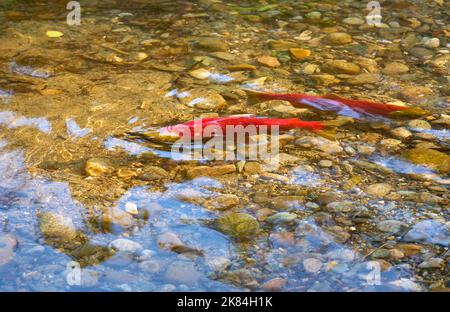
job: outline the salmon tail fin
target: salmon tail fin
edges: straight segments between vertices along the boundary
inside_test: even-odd
[[[403,110],[395,111],[389,114],[388,117],[395,119],[413,119],[421,117],[430,113],[424,109],[411,107]]]
[[[325,121],[321,121],[322,128],[314,131],[317,134],[327,139],[331,140],[335,140],[337,129],[338,128],[345,125],[353,122],[352,118],[348,118],[342,117],[344,118],[340,118],[333,120]]]
[[[335,141],[336,139],[336,129],[323,129],[321,130],[316,130],[313,132],[317,134],[320,136],[332,141]]]
[[[353,119],[351,118],[345,117],[341,117],[343,118],[339,118],[332,120],[321,121],[320,123],[326,128],[336,128],[341,127],[345,125],[354,123]]]

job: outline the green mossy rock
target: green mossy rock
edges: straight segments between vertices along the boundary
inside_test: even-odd
[[[248,214],[244,213],[229,213],[222,217],[217,220],[217,223],[219,230],[235,238],[247,238],[254,235],[258,232],[259,228],[259,224],[257,220],[252,216]]]
[[[433,170],[439,171],[440,173],[444,173],[446,174],[450,172],[450,156],[446,154],[432,149],[418,148],[414,148],[404,153],[402,156],[411,162],[418,165],[423,165],[428,167]]]
[[[78,247],[86,241],[85,237],[82,232],[77,230],[73,223],[71,218],[63,215],[51,212],[45,212],[38,215],[39,221],[39,225],[41,232],[45,239],[46,243],[57,248],[72,250]]]

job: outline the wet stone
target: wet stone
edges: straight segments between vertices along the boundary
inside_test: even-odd
[[[213,270],[217,272],[221,272],[227,269],[231,263],[231,260],[227,258],[222,256],[218,256],[207,260],[207,263],[209,267]]]
[[[431,258],[429,259],[428,259],[419,264],[418,267],[424,269],[438,269],[444,266],[445,260],[441,258]]]
[[[317,164],[321,167],[326,168],[332,167],[331,166],[334,164],[329,160],[322,160]]]
[[[313,20],[317,20],[321,18],[322,16],[322,14],[321,13],[317,11],[313,11],[313,12],[308,13],[304,16],[308,19]]]
[[[166,281],[177,284],[194,285],[199,281],[201,277],[201,273],[195,268],[194,264],[182,261],[178,261],[168,265],[167,271],[165,273],[165,277]]]
[[[348,17],[343,20],[343,23],[350,25],[361,25],[365,24],[365,21],[363,19],[356,17]]]
[[[357,148],[358,153],[365,155],[372,155],[376,150],[376,148],[372,146],[366,145],[358,145]]]
[[[121,209],[116,207],[106,208],[102,215],[101,219],[103,228],[107,230],[111,230],[112,231],[114,226],[116,225],[122,228],[130,228],[134,223],[134,219],[132,215]]]
[[[371,195],[379,197],[383,197],[388,194],[391,190],[392,189],[391,185],[384,183],[379,183],[370,185],[366,188],[366,192]]]
[[[386,65],[382,71],[384,74],[391,75],[395,75],[407,73],[409,71],[409,67],[406,65],[402,63],[394,62],[386,64]]]
[[[266,291],[273,292],[277,292],[282,291],[287,282],[287,280],[282,278],[274,278],[270,280],[261,285],[261,288]]]
[[[169,173],[164,169],[160,167],[154,166],[146,166],[143,170],[143,172],[137,177],[141,180],[147,181],[151,181],[163,179],[168,177]]]
[[[428,122],[424,120],[416,119],[418,120],[412,120],[408,123],[408,127],[412,129],[423,129],[428,130],[432,129],[431,125]]]
[[[157,243],[160,248],[175,251],[176,249],[184,246],[183,242],[181,240],[176,233],[170,232],[166,232],[161,234],[157,237]]]
[[[390,131],[391,135],[398,139],[406,139],[412,136],[412,133],[407,128],[403,127],[399,127]]]
[[[439,38],[429,38],[422,44],[427,48],[434,49],[439,47],[440,46],[440,42]]]
[[[354,203],[350,201],[335,201],[327,204],[326,209],[327,207],[327,211],[334,212],[344,212],[344,213],[352,211],[354,208]]]
[[[303,266],[306,272],[311,273],[318,273],[321,269],[323,264],[322,263],[320,260],[313,258],[308,258],[303,261]]]
[[[286,51],[290,49],[291,48],[295,48],[297,47],[297,43],[289,41],[281,40],[270,40],[268,43],[270,49],[278,51]]]
[[[257,61],[261,64],[270,67],[278,67],[281,65],[277,58],[269,56],[262,56],[257,59]]]
[[[247,269],[237,269],[239,270],[231,271],[227,271],[222,274],[222,279],[229,282],[233,283],[233,284],[242,286],[247,287],[253,289],[257,288],[259,285],[252,273]]]
[[[202,68],[198,68],[200,69],[196,69],[189,72],[189,75],[193,77],[201,80],[206,79],[211,76],[211,72],[209,70]]]
[[[229,47],[225,39],[221,38],[205,38],[198,40],[196,43],[196,47],[203,50],[214,52],[226,52],[229,48]]]
[[[239,203],[239,197],[233,194],[223,194],[225,195],[220,195],[207,201],[204,205],[207,209],[214,210],[227,210],[232,208],[238,205]]]
[[[154,260],[147,260],[139,263],[139,268],[143,271],[149,273],[157,273],[161,270],[161,266],[160,263]]]
[[[222,52],[218,51],[219,52],[215,52],[208,54],[211,56],[222,60],[229,61],[233,61],[235,58],[236,57],[232,54],[226,52]]]
[[[12,249],[8,248],[0,248],[0,268],[5,265],[13,261],[15,257],[15,253]]]
[[[181,103],[187,106],[210,111],[218,110],[224,108],[227,104],[226,100],[218,93],[217,93],[212,90],[201,88],[192,89],[188,91],[187,96],[183,97],[179,99]]]
[[[425,220],[421,221],[414,225],[404,237],[404,241],[409,242],[428,243],[441,245],[449,247],[450,243],[450,231],[449,227],[445,224],[434,220]]]
[[[354,40],[352,40],[352,36],[346,33],[338,32],[336,33],[332,33],[327,35],[325,38],[326,43],[328,43],[332,45],[341,45],[350,43]]]
[[[390,138],[386,139],[384,139],[379,142],[379,146],[384,149],[390,149],[392,150],[397,149],[402,142],[402,141]]]
[[[356,75],[349,78],[346,82],[353,85],[376,84],[375,83],[379,82],[381,78],[379,74],[373,73],[361,73],[363,74]]]
[[[85,167],[85,171],[88,176],[97,177],[98,177],[109,172],[111,172],[112,169],[108,162],[108,161],[105,160],[100,158],[92,158],[88,160],[87,159]]]
[[[421,192],[413,199],[417,202],[425,203],[430,204],[438,204],[442,202],[443,200],[443,198],[428,192]]]
[[[346,60],[334,60],[332,61],[327,62],[322,66],[322,70],[326,72],[337,74],[344,74],[355,75],[360,73],[361,72],[361,68],[357,65],[353,63],[345,61]]]
[[[134,241],[127,239],[120,238],[115,240],[110,243],[110,247],[118,251],[132,254],[136,254],[142,250],[143,249],[142,245]]]
[[[396,234],[403,230],[406,226],[406,224],[400,221],[394,220],[386,220],[379,222],[377,225],[378,230],[383,231],[381,232]]]
[[[263,171],[262,165],[260,163],[256,162],[246,162],[243,169],[245,170],[243,171],[249,174],[257,174]]]
[[[298,209],[303,201],[303,197],[299,196],[277,196],[271,200],[273,207],[278,210],[283,210]]]
[[[433,95],[433,91],[429,88],[424,86],[406,86],[402,88],[402,89],[399,93],[400,98],[412,103],[421,103],[426,102],[429,97]]]
[[[304,59],[310,56],[311,55],[311,51],[307,49],[297,48],[290,48],[289,50],[291,54],[295,59],[300,60]]]
[[[434,54],[433,51],[430,50],[425,48],[419,47],[415,47],[411,49],[410,48],[409,52],[411,55],[417,58],[423,59],[427,59],[432,58]]]
[[[218,228],[224,233],[236,238],[244,238],[254,236],[258,232],[259,228],[259,224],[257,220],[252,216],[248,214],[244,213],[230,213],[218,219],[217,222]]]
[[[16,237],[11,234],[6,234],[0,233],[0,248],[4,248],[11,249],[11,250],[15,249],[18,243]]]
[[[267,218],[266,217],[266,221],[272,224],[276,224],[289,223],[293,221],[297,218],[297,215],[292,213],[286,212],[279,212]]]
[[[345,243],[351,236],[351,234],[344,230],[342,227],[338,226],[332,226],[325,228],[326,232],[338,243]]]
[[[186,174],[189,179],[192,179],[203,176],[206,177],[216,177],[236,172],[236,168],[235,165],[231,164],[229,165],[224,165],[212,167],[204,166],[200,166],[188,169]]]
[[[63,215],[51,212],[45,212],[39,215],[39,226],[42,234],[47,242],[57,247],[66,248],[72,248],[77,245],[81,244],[83,240],[83,236],[79,234],[71,218]]]
[[[404,253],[405,256],[410,257],[408,256],[413,256],[419,254],[423,249],[423,247],[421,245],[415,244],[402,243],[397,245],[396,244],[396,248],[400,250]]]
[[[418,148],[414,148],[403,153],[403,157],[415,164],[419,165],[423,165],[428,167],[433,170],[436,170],[442,173],[446,173],[450,172],[450,156],[444,153],[432,149]]]

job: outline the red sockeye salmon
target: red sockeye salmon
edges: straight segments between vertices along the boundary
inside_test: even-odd
[[[289,94],[267,93],[250,90],[245,90],[249,96],[249,100],[253,102],[275,100],[284,100],[289,102],[295,107],[312,109],[318,111],[329,111],[341,115],[359,119],[381,119],[385,117],[394,118],[402,117],[417,118],[428,113],[424,110],[418,108],[396,105],[365,100],[359,100],[347,99],[332,95],[319,96],[302,94]]]
[[[136,134],[147,139],[154,139],[160,141],[170,141],[177,140],[189,131],[192,139],[196,137],[208,138],[219,135],[214,132],[212,126],[221,130],[220,135],[226,136],[227,126],[243,126],[244,128],[248,126],[255,126],[259,132],[261,126],[266,126],[269,134],[271,126],[277,126],[279,131],[286,131],[294,129],[303,129],[318,133],[320,135],[331,138],[332,134],[324,130],[340,125],[341,121],[305,121],[295,118],[283,119],[277,118],[259,117],[252,115],[234,115],[236,116],[206,118],[193,120],[184,123],[168,126],[153,131]],[[209,126],[211,131],[205,131]]]

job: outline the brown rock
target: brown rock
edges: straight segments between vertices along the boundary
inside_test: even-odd
[[[277,58],[270,56],[265,55],[258,58],[257,61],[261,64],[270,67],[278,67],[281,65]]]
[[[263,290],[271,292],[278,292],[282,290],[286,284],[287,282],[285,279],[281,278],[274,278],[266,282],[261,286]]]
[[[112,230],[113,225],[119,225],[120,227],[127,228],[131,227],[134,223],[134,219],[132,215],[116,207],[109,207],[111,208],[106,208],[102,215],[102,224],[104,228],[108,230]]]
[[[413,256],[421,252],[423,248],[421,245],[415,244],[410,244],[404,243],[406,244],[400,244],[396,245],[396,249],[401,250],[404,254],[406,257]]]
[[[224,194],[222,195],[218,195],[220,196],[207,200],[204,205],[207,209],[214,210],[227,210],[232,208],[238,205],[239,203],[239,197],[233,194]]]
[[[199,166],[191,168],[188,169],[186,173],[187,178],[192,179],[203,176],[210,177],[216,177],[221,176],[227,174],[236,172],[236,168],[234,164],[230,164],[226,165],[222,165],[213,167],[205,166]]]
[[[322,67],[323,71],[331,73],[340,74],[344,74],[355,75],[360,73],[361,72],[361,68],[357,65],[353,63],[348,62],[344,60],[333,60],[325,63]]]
[[[272,203],[274,208],[278,210],[287,210],[299,208],[299,207],[304,200],[304,198],[300,196],[279,196],[274,198],[273,197]]]
[[[204,88],[196,88],[190,90],[188,96],[183,97],[179,99],[181,103],[187,106],[209,111],[213,110],[218,110],[224,108],[227,104],[226,100],[218,93],[213,90],[208,89]]]
[[[258,209],[256,213],[256,217],[258,221],[263,221],[269,216],[273,214],[273,211],[271,209],[267,208],[260,208],[262,209]]]
[[[333,45],[341,45],[350,43],[354,40],[352,40],[352,36],[346,33],[338,32],[334,33],[328,34],[325,38],[326,43]]]
[[[422,86],[406,86],[400,91],[399,95],[403,100],[414,103],[420,103],[426,101],[428,97],[432,96],[433,92],[430,88]]]
[[[101,176],[102,175],[111,171],[111,168],[107,160],[99,158],[92,158],[88,160],[87,159],[85,166],[85,171],[88,176],[97,177]]]
[[[246,64],[235,64],[237,65],[232,65],[227,68],[231,71],[251,71],[256,70],[256,67],[254,65]]]
[[[289,50],[291,55],[296,59],[299,60],[304,59],[310,56],[311,55],[311,51],[307,49],[297,48],[290,48]]]
[[[409,67],[404,64],[396,62],[391,62],[393,63],[388,63],[382,71],[384,74],[391,75],[395,75],[407,73],[409,71]]]
[[[372,260],[376,262],[380,265],[380,268],[382,272],[383,272],[389,269],[392,265],[387,261],[383,259],[375,259],[377,260]]]
[[[370,84],[374,84],[380,81],[381,78],[379,74],[371,73],[364,73],[354,76],[347,80],[347,83],[354,85]]]
[[[146,166],[143,170],[143,172],[139,175],[139,179],[146,181],[151,181],[163,179],[168,177],[169,173],[164,169],[160,167],[156,166]]]
[[[389,252],[389,256],[391,259],[395,259],[396,260],[404,258],[405,256],[403,252],[401,250],[397,249],[393,248],[395,249],[390,249]]]
[[[199,40],[198,40],[196,44],[197,47],[203,50],[211,51],[215,52],[219,51],[222,52],[226,52],[229,48],[228,44],[225,39],[221,38],[203,38]]]
[[[386,195],[390,192],[392,188],[391,185],[384,183],[379,183],[370,185],[366,188],[366,192],[371,195],[379,197],[382,197]]]
[[[432,149],[419,148],[415,148],[405,152],[402,156],[411,162],[418,165],[423,165],[428,167],[433,170],[436,170],[442,173],[450,173],[450,156],[445,153],[437,151]]]
[[[244,172],[245,172],[249,174],[257,174],[263,171],[262,165],[260,163],[256,162],[246,162],[246,164],[244,166]]]

